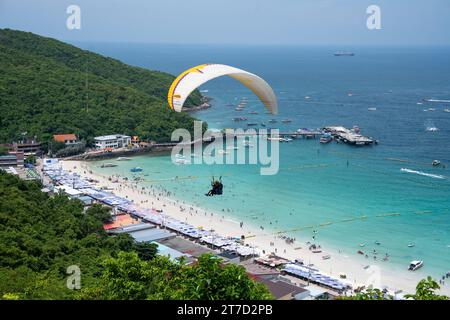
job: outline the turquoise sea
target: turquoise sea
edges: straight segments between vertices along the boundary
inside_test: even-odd
[[[321,145],[318,140],[297,140],[280,146],[280,169],[277,175],[261,176],[256,165],[174,165],[168,156],[139,156],[114,168],[98,169],[106,173],[119,173],[131,176],[129,169],[137,165],[144,169],[146,184],[159,185],[173,192],[177,198],[224,213],[237,221],[265,226],[266,230],[285,230],[298,239],[311,240],[312,230],[319,230],[316,239],[325,246],[344,250],[356,258],[360,243],[366,243],[365,251],[376,249],[383,255],[387,252],[391,257],[388,263],[392,268],[405,270],[412,259],[424,259],[425,266],[417,273],[439,277],[450,269],[450,114],[442,111],[450,106],[449,102],[427,102],[422,99],[450,100],[450,47],[366,47],[356,48],[308,47],[196,46],[129,44],[76,44],[130,64],[177,74],[192,66],[209,62],[233,65],[258,74],[272,84],[279,100],[278,122],[271,125],[266,121],[275,117],[264,113],[265,109],[251,92],[232,79],[222,78],[209,82],[202,87],[213,100],[213,108],[195,113],[196,117],[208,122],[210,128],[245,127],[245,122],[233,122],[232,117],[245,116],[252,122],[264,122],[283,131],[301,128],[317,128],[327,125],[360,126],[362,134],[374,137],[381,142],[376,146],[357,147],[333,143]],[[220,197],[205,197],[212,175],[223,175],[224,195]],[[237,103],[244,95],[250,99],[247,108],[239,113],[226,104]],[[355,52],[355,57],[335,57],[332,52],[343,49]],[[443,179],[400,171],[402,168],[438,175]],[[439,159],[446,167],[432,167],[431,161]],[[193,176],[197,179],[170,180],[176,176],[182,177]],[[425,127],[436,126],[440,131],[430,133]],[[280,119],[291,118],[293,123],[283,124]],[[259,111],[257,115],[247,114],[252,110]],[[367,111],[370,106],[378,109],[373,112]],[[409,248],[408,243],[415,243],[415,247]],[[436,110],[425,112],[429,107]]]

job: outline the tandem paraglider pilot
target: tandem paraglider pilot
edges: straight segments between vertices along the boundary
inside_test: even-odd
[[[222,195],[223,191],[223,185],[220,176],[219,180],[215,180],[213,176],[211,184],[212,189],[208,191],[209,192],[204,195],[209,196],[218,195]]]

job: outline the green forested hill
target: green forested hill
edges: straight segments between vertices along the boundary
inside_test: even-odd
[[[267,290],[262,284],[254,282],[247,276],[244,268],[233,264],[222,266],[219,259],[208,255],[201,256],[197,264],[190,265],[174,262],[165,257],[157,255],[157,249],[154,244],[143,242],[135,242],[128,233],[109,237],[102,228],[103,223],[111,218],[108,210],[99,205],[94,205],[84,213],[81,201],[71,200],[64,195],[57,195],[50,197],[39,190],[43,187],[36,182],[24,181],[0,170],[0,300],[5,299],[203,299],[263,299],[271,297]],[[80,289],[74,290],[67,287],[67,279],[71,285],[67,268],[77,266],[80,271]]]
[[[89,140],[96,135],[119,133],[138,135],[142,138],[163,141],[169,140],[171,132],[176,128],[192,129],[192,119],[189,115],[176,113],[169,110],[166,101],[166,95],[174,76],[165,73],[129,66],[117,60],[86,51],[53,39],[43,37],[30,33],[0,28],[0,142],[10,142],[18,138],[21,132],[28,132],[29,136],[36,136],[46,142],[54,133],[76,133],[82,138]],[[187,103],[193,105],[200,104],[201,94],[197,91],[192,94]]]

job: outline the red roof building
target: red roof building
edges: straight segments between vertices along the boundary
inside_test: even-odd
[[[53,136],[53,139],[56,141],[65,143],[66,145],[75,144],[78,142],[77,136],[74,134],[58,134]]]

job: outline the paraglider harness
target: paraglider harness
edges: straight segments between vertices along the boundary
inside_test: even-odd
[[[223,185],[220,176],[219,180],[215,180],[213,176],[211,184],[212,189],[206,194],[205,195],[207,196],[222,195],[223,191]]]

